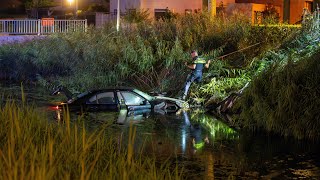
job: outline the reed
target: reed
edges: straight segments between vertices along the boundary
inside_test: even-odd
[[[31,105],[17,105],[12,99],[0,107],[0,179],[147,179],[182,179],[182,172],[178,167],[171,169],[165,164],[158,165],[155,159],[148,157],[143,157],[137,150],[133,148],[135,135],[135,129],[131,127],[130,131],[128,148],[120,148],[119,141],[119,137],[112,135],[107,136],[105,131],[108,125],[104,125],[100,128],[96,130],[88,132],[81,122],[75,123],[71,123],[68,113],[64,116],[65,121],[60,123],[49,123],[45,115],[37,111]]]
[[[318,141],[320,136],[319,131],[319,112],[318,108],[319,104],[318,96],[320,95],[318,86],[319,82],[319,69],[318,60],[320,56],[319,41],[319,12],[317,11],[307,23],[303,27],[299,33],[294,34],[290,40],[284,42],[277,51],[268,52],[262,57],[263,65],[257,62],[254,66],[261,67],[254,76],[251,84],[244,93],[238,104],[237,109],[240,105],[242,109],[240,118],[235,117],[237,123],[243,126],[252,129],[262,129],[279,134],[283,136],[292,136],[298,139],[309,139]]]
[[[179,91],[183,86],[187,73],[183,63],[190,60],[189,52],[195,48],[203,55],[211,59],[223,54],[229,53],[261,41],[265,42],[253,50],[244,52],[224,60],[229,64],[240,66],[251,63],[251,58],[268,49],[283,39],[290,31],[278,31],[265,28],[258,28],[252,27],[249,21],[242,15],[224,18],[220,17],[212,18],[206,13],[199,13],[191,16],[178,16],[170,20],[156,21],[136,21],[124,25],[119,33],[112,24],[107,24],[103,29],[95,29],[90,27],[86,33],[54,34],[45,39],[21,45],[5,46],[0,47],[0,58],[2,62],[0,68],[8,77],[16,80],[37,81],[40,76],[52,84],[61,84],[73,89],[81,91],[89,89],[120,85],[134,86],[142,90]],[[226,65],[226,69],[233,68]],[[212,73],[217,71],[213,68]],[[273,35],[277,33],[277,38]]]

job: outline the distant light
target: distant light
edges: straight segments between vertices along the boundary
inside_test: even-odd
[[[74,0],[67,0],[71,6],[71,4],[72,4]]]

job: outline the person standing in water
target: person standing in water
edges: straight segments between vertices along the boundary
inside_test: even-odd
[[[209,64],[211,63],[211,59],[207,61],[202,58],[198,57],[198,55],[197,51],[192,51],[191,54],[191,58],[192,56],[193,63],[188,65],[186,61],[185,65],[193,71],[187,76],[186,82],[184,87],[182,99],[185,100],[188,94],[189,89],[192,83],[193,82],[195,81],[197,83],[201,82],[202,78],[203,70],[205,68],[209,68]]]

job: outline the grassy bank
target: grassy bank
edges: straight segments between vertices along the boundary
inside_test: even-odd
[[[18,106],[13,102],[9,102],[0,107],[0,179],[182,179],[182,173],[177,169],[169,169],[169,166],[164,164],[156,164],[155,159],[143,157],[133,149],[135,130],[133,127],[130,131],[128,149],[121,145],[122,140],[115,136],[110,135],[106,136],[105,129],[107,125],[93,132],[87,132],[83,126],[78,126],[76,122],[71,124],[67,117],[64,124],[49,123],[47,119],[32,107],[25,105]]]
[[[2,76],[19,81],[37,81],[39,77],[55,85],[62,84],[74,90],[82,91],[93,88],[100,88],[108,86],[123,85],[134,86],[143,90],[166,91],[176,92],[182,88],[188,71],[184,65],[186,61],[192,62],[188,53],[194,49],[199,50],[200,54],[207,58],[215,58],[220,55],[227,54],[260,42],[259,46],[235,54],[224,59],[214,62],[208,72],[208,81],[210,76],[218,76],[231,77],[236,76],[232,72],[234,68],[246,66],[251,62],[252,58],[278,44],[290,33],[293,29],[282,27],[269,28],[263,27],[253,27],[245,16],[239,15],[226,18],[222,17],[211,18],[206,12],[164,21],[143,21],[139,23],[128,23],[117,33],[114,26],[110,24],[101,29],[90,29],[85,33],[59,34],[54,35],[42,40],[20,45],[0,47],[0,58],[2,62],[0,65]]]
[[[320,117],[319,110],[320,101],[318,99],[319,95],[320,71],[319,61],[320,56],[319,35],[319,19],[316,12],[313,18],[302,28],[300,32],[295,34],[292,38],[284,42],[277,51],[270,51],[263,56],[262,60],[266,65],[254,78],[252,82],[238,102],[238,107],[241,106],[242,110],[240,118],[236,117],[236,123],[244,127],[252,129],[262,129],[286,136],[292,136],[298,139],[314,139],[319,140]]]

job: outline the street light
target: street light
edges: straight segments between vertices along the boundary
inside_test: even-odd
[[[120,21],[120,0],[118,0],[117,3],[117,19],[116,30],[119,31]]]
[[[69,2],[70,6],[75,2],[75,16],[77,16],[78,6],[78,0],[66,0]]]
[[[66,0],[69,2],[70,6],[72,5],[74,0]]]

